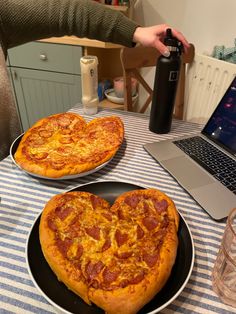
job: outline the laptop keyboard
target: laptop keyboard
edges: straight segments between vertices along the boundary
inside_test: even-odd
[[[206,170],[236,195],[236,161],[235,161],[202,138],[197,136],[187,139],[183,139],[174,141],[175,146],[176,145]]]

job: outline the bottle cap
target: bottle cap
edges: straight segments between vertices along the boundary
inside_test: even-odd
[[[177,38],[172,35],[172,32],[170,28],[169,27],[166,31],[166,37],[164,39],[164,44],[169,47],[177,47],[179,52],[181,52],[182,48],[182,44]]]

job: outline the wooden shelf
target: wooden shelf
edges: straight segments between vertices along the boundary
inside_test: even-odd
[[[105,108],[116,109],[124,110],[124,106],[123,104],[119,104],[111,102],[105,98],[105,99],[100,102],[99,103],[99,107]]]
[[[86,47],[102,48],[109,49],[118,49],[124,47],[121,45],[115,44],[108,42],[104,42],[96,40],[94,40],[86,38],[79,38],[75,36],[65,36],[61,37],[52,37],[44,39],[39,40],[40,42],[53,43],[59,44],[76,45]]]

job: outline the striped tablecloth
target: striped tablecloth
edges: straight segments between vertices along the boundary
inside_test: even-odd
[[[181,135],[190,134],[201,128],[197,125],[180,121],[173,121],[171,133],[164,135],[157,135],[148,130],[148,118],[144,115],[104,109],[94,116],[84,116],[87,121],[93,118],[115,114],[121,117],[125,126],[125,142],[111,162],[99,171],[91,175],[76,179],[64,181],[50,181],[36,178],[29,176],[17,168],[11,160],[10,156],[0,162],[0,195],[1,199],[0,206],[0,313],[56,313],[55,308],[52,307],[35,287],[28,274],[25,253],[27,239],[33,223],[47,201],[54,195],[68,190],[74,187],[91,182],[112,180],[132,183],[142,186],[159,189],[169,195],[174,201],[179,211],[185,219],[191,231],[194,240],[195,252],[195,262],[191,276],[186,286],[177,299],[160,312],[165,313],[236,313],[236,309],[224,305],[212,290],[211,275],[212,269],[221,240],[226,222],[214,222],[200,207],[156,161],[144,150],[143,144],[150,142],[171,138]],[[82,109],[78,106],[71,110],[83,115]]]

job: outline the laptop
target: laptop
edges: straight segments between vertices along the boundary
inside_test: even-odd
[[[145,144],[144,147],[150,155],[156,159],[179,183],[197,202],[213,219],[220,220],[228,216],[230,210],[236,206],[236,76],[229,87],[201,132],[197,134],[185,137]]]

